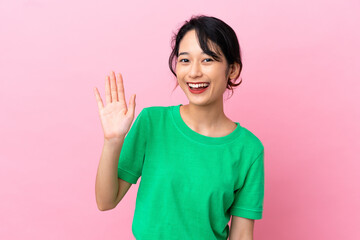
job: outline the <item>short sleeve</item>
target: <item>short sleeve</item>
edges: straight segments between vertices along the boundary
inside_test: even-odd
[[[235,198],[230,210],[230,214],[241,217],[251,219],[261,219],[263,210],[264,190],[264,149],[256,158],[249,168],[243,186],[235,191]]]
[[[148,129],[147,122],[147,113],[145,108],[139,114],[133,123],[129,131],[125,137],[120,154],[118,164],[118,177],[132,184],[136,184],[138,179],[141,175],[145,154],[147,138]]]

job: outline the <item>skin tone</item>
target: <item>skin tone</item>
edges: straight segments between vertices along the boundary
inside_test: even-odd
[[[177,75],[177,81],[189,100],[189,104],[180,106],[180,114],[186,124],[193,130],[203,135],[211,137],[221,137],[229,134],[236,129],[236,124],[225,115],[223,109],[223,95],[226,89],[228,78],[234,79],[239,75],[240,67],[239,63],[231,64],[226,76],[227,64],[226,58],[218,47],[220,54],[220,62],[216,60],[209,55],[205,54],[199,45],[195,30],[190,30],[185,35],[181,41],[179,47],[179,53],[175,71]],[[191,93],[186,82],[209,82],[210,84],[205,92],[198,94]],[[216,44],[210,44],[211,50],[215,52]]]
[[[232,216],[230,231],[229,236],[229,240],[253,240],[253,236],[254,224],[255,220],[251,219],[244,218],[236,216]]]
[[[97,87],[94,88],[94,92],[98,107],[100,119],[104,134],[104,144],[98,167],[95,186],[96,201],[99,210],[103,211],[115,208],[129,189],[131,184],[117,177],[117,171],[118,161],[126,133],[128,132],[133,121],[136,103],[135,104],[136,94],[132,94],[128,105],[125,99],[125,93],[122,75],[119,72],[117,82],[116,79],[115,74],[112,70],[110,76],[106,76],[105,83],[105,89],[106,105],[104,104]]]

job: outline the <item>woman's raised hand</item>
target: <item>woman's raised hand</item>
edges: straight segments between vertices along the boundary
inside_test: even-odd
[[[127,106],[125,99],[125,95],[123,81],[122,76],[119,72],[118,77],[118,81],[116,81],[115,73],[112,70],[110,77],[106,75],[105,86],[106,106],[104,106],[98,90],[95,86],[94,91],[95,95],[98,106],[100,118],[104,134],[104,138],[107,140],[115,140],[120,138],[124,138],[129,130],[134,118],[135,106],[135,102],[136,94],[131,95],[129,102],[129,109]]]

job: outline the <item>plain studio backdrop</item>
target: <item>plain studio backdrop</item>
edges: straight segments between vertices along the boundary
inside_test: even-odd
[[[0,2],[0,137],[0,185],[0,239],[133,239],[131,228],[139,182],[131,187],[123,201],[114,210],[102,212],[97,209],[95,198],[95,179],[103,142],[103,135],[93,88],[97,86],[104,101],[105,77],[112,70],[123,74],[127,102],[133,93],[137,93],[135,118],[142,108],[152,106],[168,106],[188,102],[180,87],[171,93],[176,81],[168,67],[171,35],[192,15],[203,14],[218,17],[230,25],[236,32],[242,50],[243,70],[241,74],[243,81],[231,98],[225,101],[225,114],[250,130],[263,142],[265,149],[265,194],[263,219],[255,221],[255,239],[281,240],[328,239],[360,239],[359,224],[360,220],[359,129],[360,55],[359,42],[360,2],[356,0],[339,1],[315,0],[196,1],[192,0],[176,1],[122,1],[108,0],[98,1],[13,0]]]

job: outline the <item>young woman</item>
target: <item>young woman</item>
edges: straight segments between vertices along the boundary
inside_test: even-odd
[[[262,218],[264,191],[264,147],[260,140],[246,128],[228,118],[223,112],[223,96],[226,90],[238,85],[234,83],[239,76],[242,68],[239,44],[235,33],[232,28],[218,18],[200,15],[192,18],[179,29],[173,40],[173,50],[169,59],[169,67],[177,79],[177,83],[183,90],[189,101],[186,105],[180,104],[173,106],[153,106],[142,109],[133,124],[135,108],[135,93],[131,96],[128,107],[125,100],[122,75],[118,74],[117,82],[114,72],[106,77],[106,104],[105,108],[96,87],[95,93],[104,134],[104,144],[96,179],[96,199],[98,207],[102,211],[115,208],[124,196],[132,184],[136,184],[139,177],[141,176],[136,202],[132,231],[136,239],[156,240],[163,239],[213,239],[248,240],[253,239],[254,220]],[[231,229],[227,224],[232,216]]]

